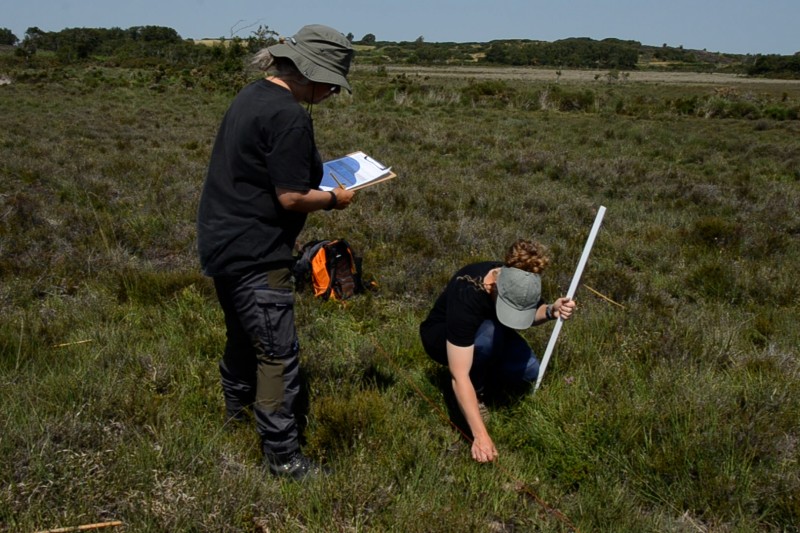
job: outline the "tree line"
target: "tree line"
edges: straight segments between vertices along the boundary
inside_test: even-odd
[[[36,27],[28,28],[21,43],[9,30],[0,27],[0,37],[4,36],[6,43],[16,45],[15,55],[31,60],[37,53],[46,52],[63,65],[85,60],[100,60],[111,66],[126,66],[130,67],[158,65],[180,67],[191,67],[210,62],[230,63],[231,68],[236,68],[242,57],[274,42],[277,33],[262,25],[245,39],[236,37],[217,46],[199,45],[192,40],[183,39],[173,28],[158,26],[135,26],[126,29],[118,28],[69,28],[56,32],[45,32]]]
[[[623,41],[612,39],[598,41],[586,38],[572,38],[551,42],[498,42],[490,45],[484,60],[491,63],[522,66],[544,66],[578,68],[592,68],[630,70],[637,68],[641,43],[633,41]]]
[[[479,62],[498,65],[591,69],[634,70],[642,67],[644,58],[651,58],[669,65],[663,68],[680,68],[686,70],[709,70],[732,64],[730,55],[685,50],[664,45],[659,48],[643,45],[639,42],[614,39],[569,38],[552,42],[525,40],[499,40],[486,43],[427,43],[422,36],[412,42],[380,42],[370,32],[360,42],[359,61],[373,64],[396,63],[431,65],[438,64],[469,64]],[[220,64],[226,71],[241,68],[242,57],[274,42],[279,34],[265,26],[260,26],[246,38],[221,39],[216,46],[205,46],[183,38],[173,28],[158,26],[135,26],[128,28],[69,28],[55,32],[46,32],[36,27],[28,28],[21,42],[8,28],[0,28],[0,45],[14,46],[16,55],[29,61],[39,52],[46,52],[62,65],[97,58],[111,66],[139,66],[155,65],[189,68],[209,63]],[[800,78],[800,53],[793,56],[772,55],[740,56],[734,62],[740,72],[755,76]],[[348,33],[347,38],[352,41],[354,36]]]

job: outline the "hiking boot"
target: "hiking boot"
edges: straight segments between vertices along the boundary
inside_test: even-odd
[[[267,462],[271,473],[278,477],[287,477],[299,481],[308,478],[313,478],[325,472],[322,467],[310,459],[303,455],[300,451],[296,451],[285,456],[274,456],[268,457]]]

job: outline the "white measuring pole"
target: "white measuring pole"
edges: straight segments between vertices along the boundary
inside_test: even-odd
[[[572,300],[579,284],[581,276],[604,216],[606,208],[600,205],[594,223],[584,248],[583,252],[566,296]],[[537,379],[534,390],[538,390],[544,375],[548,363],[564,321],[560,317],[556,322],[546,349],[544,356],[540,365]]]

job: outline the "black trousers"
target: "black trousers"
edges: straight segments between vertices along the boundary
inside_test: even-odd
[[[290,269],[283,268],[276,270],[260,270],[237,276],[214,278],[217,295],[225,316],[227,340],[223,357],[219,364],[223,392],[228,416],[241,419],[246,409],[252,408],[265,455],[283,456],[299,449],[298,429],[293,409],[300,389],[299,362],[299,348],[294,319],[294,297]]]

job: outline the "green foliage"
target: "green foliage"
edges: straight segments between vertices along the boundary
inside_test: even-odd
[[[765,55],[756,57],[755,61],[747,69],[748,74],[754,76],[763,76],[780,77],[796,79],[800,76],[800,55],[796,54],[791,56],[771,55]]]
[[[692,233],[692,240],[699,244],[714,248],[723,248],[732,246],[737,244],[741,236],[742,229],[738,223],[722,217],[715,216],[713,217],[703,217],[695,221]]]
[[[378,42],[374,34],[369,33],[356,43],[360,48],[357,62],[364,64],[404,63],[422,65],[445,64],[486,64],[558,68],[607,69],[613,72],[645,69],[696,72],[732,72],[764,77],[797,78],[798,56],[762,55],[756,56],[714,53],[703,50],[686,50],[667,46],[653,47],[632,40],[572,38],[550,42],[523,40],[500,40],[487,43],[430,43],[421,36],[410,42]],[[86,61],[91,58],[103,58],[119,66],[134,58],[146,58],[150,65],[161,64],[177,67],[197,67],[209,61],[220,59],[219,51],[209,51],[207,46],[183,40],[174,29],[160,26],[137,26],[126,29],[116,28],[69,28],[56,32],[46,32],[36,27],[29,28],[16,52],[29,60],[39,50],[53,53],[61,64]],[[250,54],[275,42],[278,33],[267,26],[261,25],[246,38],[221,39],[219,47],[240,46]],[[0,27],[0,44],[16,44],[18,40],[9,30]]]
[[[344,236],[363,257],[364,271],[376,289],[343,304],[297,295],[297,317],[307,389],[306,450],[333,468],[331,476],[302,485],[278,482],[261,470],[259,443],[252,426],[225,425],[217,365],[226,338],[211,282],[199,273],[194,242],[196,206],[213,138],[235,86],[257,76],[223,63],[246,59],[240,47],[206,48],[216,59],[190,66],[130,52],[131,69],[112,66],[112,59],[64,66],[53,52],[39,50],[27,65],[12,53],[3,59],[13,83],[0,88],[0,141],[0,469],[0,529],[32,531],[119,518],[131,531],[569,531],[796,531],[800,526],[800,477],[797,467],[800,409],[798,235],[800,231],[796,85],[774,82],[729,89],[671,83],[647,84],[624,79],[520,81],[499,68],[481,72],[483,77],[403,73],[355,66],[353,95],[342,94],[313,109],[317,142],[325,159],[360,148],[393,165],[397,179],[359,193],[349,210],[311,215],[301,240]],[[441,388],[448,378],[421,350],[417,327],[452,271],[469,261],[497,258],[514,238],[531,235],[547,244],[554,260],[542,279],[547,300],[565,293],[598,205],[609,207],[577,294],[578,314],[565,325],[541,388],[534,396],[513,397],[493,404],[489,430],[501,453],[498,465],[477,465],[469,458],[469,447],[449,423]],[[546,347],[550,326],[524,332],[538,354]]]
[[[181,38],[174,29],[155,26],[144,26],[142,27],[132,27],[125,30],[118,28],[105,29],[101,28],[69,28],[56,32],[44,32],[36,28],[29,28],[25,37],[25,42],[39,50],[53,51],[66,59],[85,59],[92,55],[98,54],[105,55],[113,54],[116,49],[129,43],[152,44],[163,47],[168,45],[182,43]]]
[[[567,89],[558,85],[547,87],[540,97],[543,108],[550,109],[554,109],[565,112],[576,111],[593,112],[595,104],[595,93],[590,89]]]
[[[271,38],[274,33],[262,26],[246,41],[237,37],[227,42],[209,46],[182,39],[174,29],[157,26],[139,26],[126,29],[78,28],[69,28],[56,32],[45,32],[37,28],[29,28],[16,54],[29,67],[65,66],[73,64],[94,62],[106,67],[122,67],[132,69],[154,69],[161,72],[161,79],[167,75],[174,76],[179,72],[193,72],[192,85],[209,86],[227,86],[235,91],[243,85],[245,55],[275,41]]]
[[[567,39],[553,42],[503,41],[492,43],[485,57],[487,62],[500,64],[549,66],[553,67],[633,69],[637,65],[639,43],[613,40],[595,41],[591,39],[584,38],[580,39]]]
[[[0,28],[0,45],[12,46],[16,45],[19,39],[10,29],[2,27],[4,28]]]

